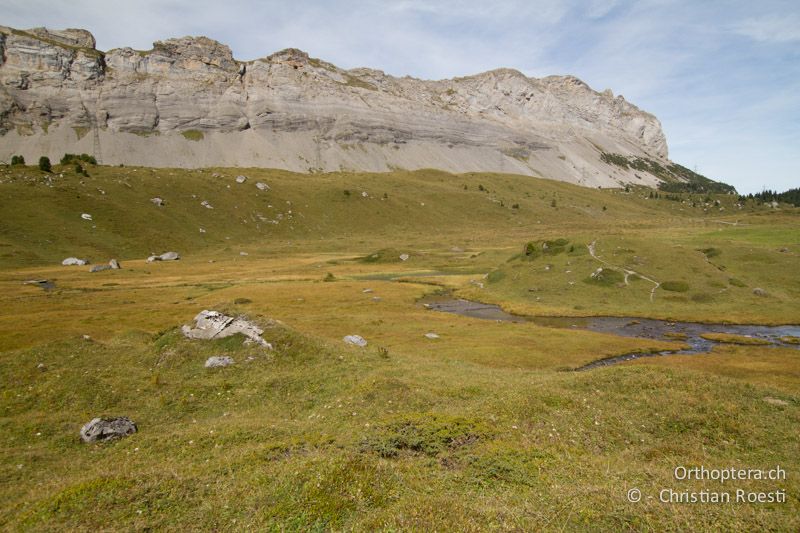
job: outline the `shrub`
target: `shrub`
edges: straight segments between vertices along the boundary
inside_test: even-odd
[[[49,158],[46,156],[40,156],[38,166],[40,170],[46,172],[50,172],[51,170],[51,164]]]
[[[331,272],[327,273],[323,280],[325,282],[331,282],[335,281],[336,278],[335,277]]]
[[[25,165],[25,161],[23,156],[21,155],[13,155],[11,159],[11,165]]]
[[[97,165],[97,161],[95,157],[85,153],[81,154],[77,154],[65,153],[61,159],[60,164],[65,165],[73,163],[77,164],[84,163],[88,163],[93,165]]]
[[[661,288],[667,291],[676,292],[686,292],[690,289],[688,283],[681,281],[666,281],[661,284]]]

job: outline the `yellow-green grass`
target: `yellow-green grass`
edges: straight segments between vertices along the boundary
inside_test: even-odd
[[[755,337],[723,333],[716,333],[710,332],[701,334],[701,337],[705,339],[726,344],[753,345],[767,345],[771,344],[768,340]]]
[[[797,324],[797,212],[750,207],[730,217],[734,198],[720,197],[727,211],[713,212],[666,200],[645,200],[643,192],[601,191],[519,176],[417,172],[303,175],[256,169],[191,170],[89,167],[89,179],[65,171],[63,179],[26,168],[0,171],[0,473],[0,529],[62,530],[118,529],[445,530],[795,530],[800,526],[798,421],[800,352],[787,348],[723,345],[707,355],[653,357],[585,372],[571,370],[594,360],[632,352],[674,349],[683,345],[523,323],[498,323],[431,311],[418,303],[425,295],[445,289],[519,313],[582,315],[602,314]],[[243,346],[241,337],[207,342],[185,340],[177,330],[203,308],[245,314],[261,323],[275,351]],[[657,499],[660,490],[787,490],[787,503],[731,506],[661,504]],[[747,481],[723,487],[711,482],[677,482],[672,475],[676,466],[772,468],[779,464],[789,473],[780,483]],[[640,279],[621,287],[584,282],[600,265],[585,247],[595,240],[597,257],[657,279],[687,282],[687,293],[667,293]],[[116,443],[86,446],[77,439],[80,425],[100,415],[132,417],[140,432]],[[524,242],[564,237],[574,250],[528,261],[518,258]],[[119,258],[124,269],[89,274],[88,267],[61,267],[60,260],[71,255],[102,261]],[[213,371],[202,367],[210,355],[231,355],[237,364]],[[145,263],[147,254],[171,250],[181,252],[181,261]],[[370,342],[364,350],[343,345],[343,335],[360,334]],[[30,278],[55,281],[50,292],[22,283]],[[628,489],[641,489],[643,502],[627,502]],[[268,182],[272,190],[258,193],[254,181]],[[156,195],[167,200],[161,209],[148,201]],[[251,178],[243,185],[233,182],[238,173]],[[755,286],[767,290],[769,298],[752,294]],[[386,250],[379,262],[362,259]],[[701,249],[718,249],[711,259]]]

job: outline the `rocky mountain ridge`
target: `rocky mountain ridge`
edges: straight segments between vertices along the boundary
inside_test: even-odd
[[[513,69],[498,69],[467,77],[433,81],[394,77],[377,70],[363,68],[344,70],[291,48],[254,61],[237,61],[228,46],[205,37],[187,37],[157,41],[149,52],[124,48],[98,52],[93,35],[85,30],[16,29],[0,27],[0,161],[18,152],[33,160],[43,154],[58,158],[65,153],[90,153],[103,163],[185,167],[230,166],[273,167],[305,172],[346,170],[381,171],[397,168],[436,168],[455,172],[490,171],[535,175],[592,186],[615,186],[626,183],[657,185],[661,178],[646,170],[610,164],[602,154],[618,154],[669,165],[666,141],[658,119],[609,91],[597,92],[573,76],[528,77]]]

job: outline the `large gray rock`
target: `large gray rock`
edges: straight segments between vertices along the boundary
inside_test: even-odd
[[[0,26],[0,88],[0,161],[18,153],[33,161],[43,154],[58,158],[66,152],[93,152],[107,164],[135,164],[160,167],[230,166],[283,168],[303,172],[353,170],[384,171],[394,168],[438,168],[454,172],[491,171],[544,176],[594,187],[627,182],[655,186],[659,177],[645,171],[618,167],[601,161],[599,151],[653,159],[665,168],[668,164],[666,139],[658,119],[608,91],[597,92],[573,76],[528,77],[512,69],[499,69],[470,76],[435,81],[396,77],[369,68],[343,69],[291,48],[253,61],[237,61],[228,46],[202,36],[157,41],[148,52],[119,48],[103,54],[94,48],[92,35],[82,30],[38,30],[16,31]]]
[[[362,337],[358,335],[348,335],[343,338],[343,341],[348,344],[360,347],[364,347],[368,344],[366,340]]]
[[[112,440],[128,436],[137,432],[137,426],[130,418],[126,417],[106,418],[95,418],[83,426],[80,431],[80,436],[83,441],[88,443],[108,440]]]
[[[77,257],[68,257],[62,261],[62,266],[84,266],[88,264],[88,260],[76,258]]]
[[[187,325],[182,326],[182,332],[186,338],[208,340],[218,338],[223,338],[238,334],[243,335],[257,344],[270,350],[273,346],[262,338],[263,330],[253,323],[241,317],[231,317],[215,311],[204,310],[194,317],[195,327]]]
[[[234,364],[234,359],[228,356],[212,356],[207,359],[204,366],[207,368],[216,368],[229,366]]]
[[[98,265],[93,265],[88,272],[93,273],[112,269],[111,265],[105,264],[100,264]]]
[[[152,255],[147,258],[148,263],[152,262],[161,261],[172,261],[180,259],[180,255],[176,252],[166,252],[159,255]]]

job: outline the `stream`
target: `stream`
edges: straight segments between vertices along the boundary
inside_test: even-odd
[[[672,321],[633,317],[614,317],[606,316],[584,317],[545,317],[512,315],[498,306],[449,297],[429,297],[420,302],[427,308],[435,311],[451,313],[472,318],[516,323],[530,322],[540,326],[569,329],[574,328],[629,337],[682,342],[690,345],[687,349],[656,352],[638,352],[598,360],[576,369],[580,371],[601,367],[639,358],[669,355],[686,355],[708,353],[719,342],[702,338],[703,333],[721,333],[755,338],[769,343],[764,347],[777,346],[800,349],[800,345],[783,342],[782,337],[800,337],[800,325],[763,326],[759,325],[739,325]]]

